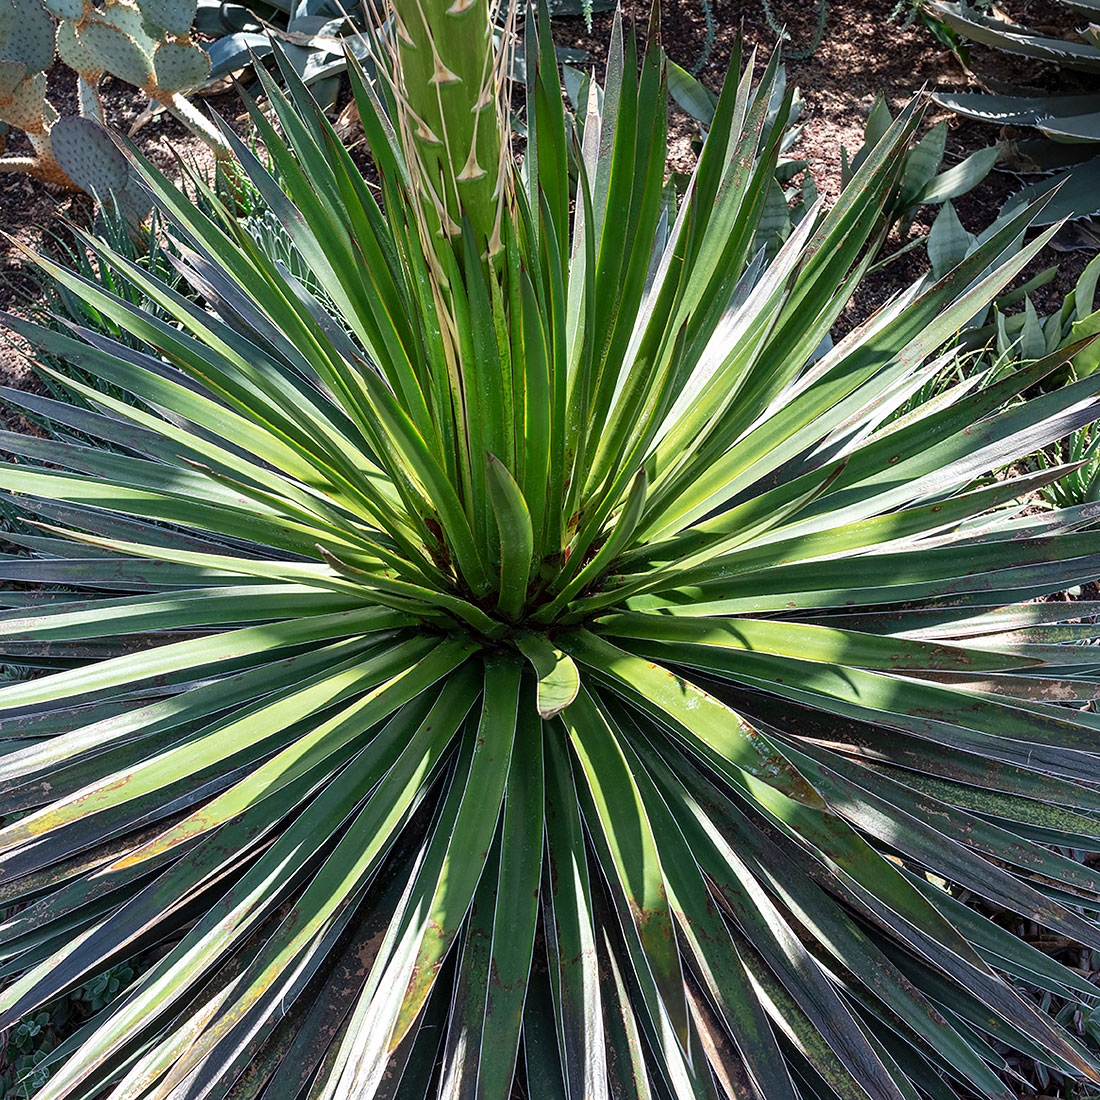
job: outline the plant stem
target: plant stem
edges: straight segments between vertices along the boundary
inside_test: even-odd
[[[417,172],[433,234],[455,239],[460,234],[463,215],[469,220],[481,251],[498,249],[502,146],[499,89],[500,73],[494,42],[488,0],[391,0],[398,39],[399,92],[408,116],[407,150]]]

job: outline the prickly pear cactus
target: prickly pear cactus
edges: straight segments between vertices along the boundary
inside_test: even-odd
[[[88,191],[105,200],[111,195],[129,219],[137,215],[140,204],[129,190],[128,165],[105,131],[102,105],[97,88],[105,73],[134,85],[181,120],[222,155],[228,151],[219,133],[185,97],[185,93],[203,83],[210,71],[209,55],[190,36],[197,0],[0,0],[0,152],[8,129],[23,130],[31,145],[31,155],[0,157],[0,171],[23,171],[58,187]],[[56,56],[78,75],[80,118],[61,120],[47,98],[47,73]]]
[[[127,224],[136,229],[151,209],[151,203],[137,175],[131,170],[129,162],[104,128],[88,118],[68,117],[59,120],[51,130],[51,146],[58,163],[73,184],[102,202],[115,205]]]

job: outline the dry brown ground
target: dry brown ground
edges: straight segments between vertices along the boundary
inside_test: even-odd
[[[894,112],[923,89],[956,89],[974,85],[972,76],[919,25],[889,20],[896,0],[822,0],[829,3],[824,38],[809,58],[787,61],[790,82],[800,87],[806,107],[803,136],[791,154],[808,161],[821,194],[832,200],[840,190],[841,146],[853,151],[860,145],[865,118],[880,90]],[[21,175],[0,177],[0,308],[17,308],[36,293],[36,284],[18,247],[40,248],[67,237],[66,217],[86,225],[91,207],[86,197],[51,193],[42,184]],[[709,58],[697,75],[713,89],[719,86],[737,37],[766,56],[777,38],[765,15],[761,0],[710,0],[715,36]],[[706,41],[705,0],[665,0],[662,35],[670,57],[690,70],[700,60]],[[210,162],[208,149],[171,117],[163,115],[143,127],[136,138],[143,151],[161,166],[171,165],[176,156]],[[866,281],[849,309],[848,323],[864,316],[922,271],[919,249]],[[1036,88],[1063,89],[1067,78],[1052,68],[1018,63],[977,47],[971,60],[975,70]],[[983,228],[1021,181],[1007,172],[995,172],[982,186],[957,204],[962,221],[971,231]],[[1035,301],[1041,312],[1052,312],[1092,254],[1080,251],[1055,253],[1048,248],[1021,278],[1057,261],[1060,275]],[[579,18],[556,20],[556,36],[561,43],[585,48],[598,71],[609,33],[611,14],[597,14],[591,34]],[[774,18],[788,26],[793,50],[812,43],[817,23],[817,7],[805,0],[770,0]],[[957,120],[932,108],[926,124],[949,117],[948,164],[997,139],[995,129]],[[1050,0],[1004,0],[1009,13],[1033,25],[1072,29],[1072,17]],[[133,89],[108,77],[103,90],[108,115],[126,131],[145,105]],[[695,125],[685,114],[674,109],[669,152],[676,163],[686,159]],[[0,384],[33,384],[17,350],[0,345]],[[72,74],[60,69],[51,76],[51,99],[64,113],[76,110]],[[650,0],[624,0],[624,16],[645,34]],[[231,120],[242,114],[232,92],[207,102]],[[929,223],[919,218],[910,233],[926,231]],[[19,152],[20,135],[10,140],[8,152]]]
[[[981,80],[993,80],[1041,91],[1066,93],[1085,89],[1083,77],[974,46],[969,71],[917,21],[904,26],[904,17],[890,21],[897,0],[828,0],[824,38],[808,59],[787,59],[788,80],[800,88],[805,105],[803,135],[790,154],[808,162],[820,192],[828,201],[839,194],[842,146],[851,153],[861,145],[864,123],[880,91],[894,114],[922,91],[977,89]],[[717,32],[710,57],[696,75],[714,90],[719,87],[737,37],[766,57],[775,46],[776,35],[765,16],[763,0],[713,0],[711,10]],[[703,0],[665,0],[662,35],[670,58],[691,70],[701,58],[707,40]],[[955,203],[962,222],[971,232],[982,230],[992,221],[1004,200],[1026,182],[1011,172],[997,170],[975,191]],[[892,293],[911,282],[923,271],[922,252],[918,250],[864,282],[848,311],[850,323],[866,316]],[[1040,313],[1054,312],[1094,252],[1045,249],[1020,277],[1020,282],[1055,262],[1061,267],[1055,281],[1034,296]],[[945,168],[999,139],[1026,135],[960,119],[930,104],[924,125],[947,119],[949,127]],[[1051,0],[1002,0],[1000,6],[1021,23],[1055,33],[1071,33],[1082,20]],[[789,30],[789,48],[798,51],[814,42],[819,10],[811,0],[769,0],[774,19]],[[598,65],[610,30],[611,14],[597,15],[590,36],[580,19],[558,21],[559,39],[589,50]],[[690,119],[675,113],[670,145],[675,154],[693,128]],[[626,0],[623,12],[645,31],[649,0]],[[927,208],[911,229],[911,235],[927,231],[934,210]]]

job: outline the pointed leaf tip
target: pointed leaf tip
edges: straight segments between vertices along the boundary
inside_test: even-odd
[[[553,718],[567,708],[577,697],[580,686],[579,672],[572,658],[553,646],[547,637],[523,633],[516,638],[516,645],[531,663],[538,677],[536,706],[540,716],[545,719]]]

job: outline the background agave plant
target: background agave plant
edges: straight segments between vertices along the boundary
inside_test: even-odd
[[[367,73],[373,72],[368,17],[385,18],[380,4],[346,4],[338,0],[250,0],[246,5],[226,0],[198,0],[195,28],[218,38],[209,47],[211,70],[207,88],[224,84],[224,77],[250,69],[259,59],[266,59],[274,75],[280,71],[275,63],[274,44],[279,44],[283,64],[290,63],[317,101],[331,110],[335,107],[349,52]],[[552,17],[583,15],[590,30],[593,13],[613,8],[612,0],[556,0],[548,6]],[[560,47],[556,52],[560,60],[586,61],[584,51]],[[522,61],[515,74],[522,80]]]
[[[1095,74],[1100,74],[1100,6],[1095,0],[1063,0],[1063,5],[1083,24],[1075,36],[1060,38],[1014,23],[998,12],[983,12],[955,0],[926,0],[922,9],[929,19],[940,23],[952,33],[1008,53],[1091,75],[1090,91],[1072,95],[1043,95],[993,82],[997,92],[938,93],[935,101],[967,117],[995,124],[1036,127],[1044,139],[1027,140],[1018,144],[1016,159],[1033,170],[1056,173],[1053,179],[1026,187],[1005,210],[1020,206],[1058,182],[1061,190],[1042,216],[1047,225],[1064,217],[1079,218],[1100,213],[1096,182],[1100,167],[1097,145],[1100,141],[1100,93]]]
[[[274,5],[262,2],[243,5],[222,0],[203,0],[197,5],[196,28],[218,38],[209,46],[211,64],[210,83],[221,82],[226,76],[248,68],[272,52],[273,32],[280,37],[283,54],[306,84],[310,86],[315,99],[331,110],[338,97],[341,74],[346,70],[345,51],[351,51],[363,64],[370,65],[367,41],[359,29],[362,8],[355,4],[343,5],[337,0],[282,0]]]
[[[54,373],[91,408],[6,390],[8,402],[103,446],[4,434],[0,487],[27,522],[1,564],[0,656],[43,673],[3,686],[1,1024],[8,1026],[133,955],[158,945],[157,962],[51,1053],[39,1100],[102,1097],[565,1096],[823,1098],[1008,1097],[1006,1048],[1073,1078],[1100,1081],[1100,1063],[1019,988],[1094,1006],[1096,988],[958,899],[966,890],[1084,945],[1100,949],[1100,879],[1063,849],[1100,850],[1097,715],[1078,707],[1097,695],[1096,626],[1073,624],[1097,605],[1025,602],[1096,575],[1100,538],[1078,506],[1027,516],[1016,502],[1065,468],[987,482],[981,476],[1094,420],[1100,377],[1015,403],[1083,347],[1080,340],[1006,374],[914,400],[943,366],[936,352],[1022,269],[1051,234],[1016,249],[1030,211],[1006,223],[932,287],[900,297],[814,359],[880,245],[919,110],[910,106],[881,134],[832,210],[810,209],[768,263],[759,233],[788,108],[768,113],[778,67],[732,66],[684,200],[665,187],[665,82],[655,22],[643,58],[616,24],[604,88],[591,84],[583,117],[566,114],[549,34],[527,22],[527,150],[517,167],[506,119],[508,43],[494,48],[486,2],[395,4],[390,72],[374,87],[349,70],[381,182],[382,206],[289,64],[286,96],[261,72],[276,120],[252,110],[276,177],[227,129],[236,154],[328,302],[270,259],[208,188],[205,211],[148,163],[140,168],[174,243],[167,255],[203,306],[102,242],[87,243],[162,315],[44,259],[46,271],[145,347],[73,323],[56,330],[9,316],[15,332],[103,385]]]

